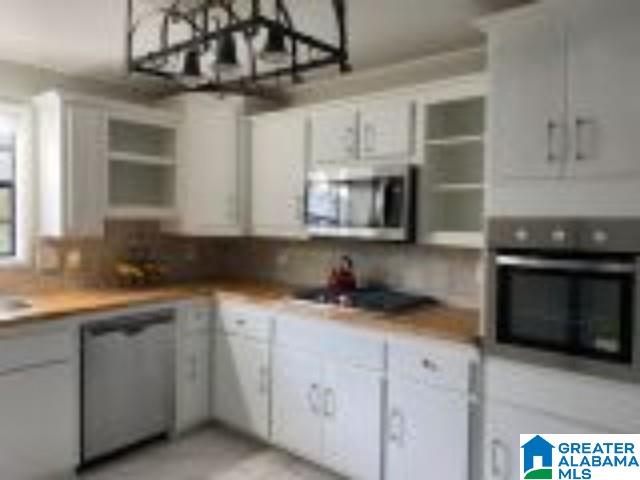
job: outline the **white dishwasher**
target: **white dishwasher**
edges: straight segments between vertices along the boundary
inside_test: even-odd
[[[174,403],[175,355],[174,310],[164,310],[121,316],[85,325],[82,329],[82,464],[84,465],[145,441],[168,434],[172,426]]]

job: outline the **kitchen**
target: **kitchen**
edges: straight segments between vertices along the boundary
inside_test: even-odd
[[[640,106],[633,91],[640,74],[632,56],[640,46],[640,5],[631,0],[583,0],[419,2],[402,11],[378,1],[379,12],[356,2],[325,1],[306,10],[290,2],[151,1],[69,2],[85,22],[70,18],[59,0],[42,5],[24,0],[6,6],[0,28],[0,191],[0,473],[9,480],[171,478],[176,480],[298,478],[503,480],[557,477],[558,466],[542,451],[552,436],[637,433],[640,370],[638,161],[635,157]],[[46,31],[54,20],[67,28],[60,38],[50,39]]]

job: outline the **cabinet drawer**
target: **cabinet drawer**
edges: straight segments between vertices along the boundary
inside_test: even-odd
[[[394,339],[389,342],[388,359],[389,377],[397,376],[407,378],[432,385],[463,392],[470,391],[471,383],[477,381],[474,375],[477,371],[478,355],[474,348],[470,346],[432,340]]]
[[[74,354],[74,336],[71,330],[67,330],[58,332],[36,335],[9,337],[0,339],[0,372],[26,368],[54,362],[63,361],[71,359]]]
[[[227,334],[241,335],[253,338],[267,341],[270,337],[271,331],[272,314],[270,310],[251,306],[237,303],[239,304],[221,304],[217,310],[216,319],[216,329]]]
[[[285,314],[277,317],[275,329],[275,343],[281,345],[309,352],[314,352],[332,362],[342,363],[374,370],[384,370],[385,344],[384,339],[376,334],[340,325],[321,319],[316,319]]]
[[[210,305],[206,302],[190,304],[186,309],[186,313],[183,317],[181,327],[182,331],[188,334],[206,331],[209,329],[212,316],[212,311]]]

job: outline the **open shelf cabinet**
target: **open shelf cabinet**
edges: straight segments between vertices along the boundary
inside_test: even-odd
[[[109,187],[108,186],[109,212],[110,217],[133,218],[140,216],[147,218],[169,218],[176,210],[176,128],[170,124],[145,123],[141,120],[137,121],[110,116],[108,124],[108,133]]]
[[[483,246],[485,181],[485,117],[486,87],[483,82],[478,82],[477,87],[465,90],[461,93],[457,91],[428,98],[422,103],[423,113],[423,140],[424,166],[422,179],[421,198],[422,207],[426,212],[420,234],[420,243],[472,248],[479,248]]]

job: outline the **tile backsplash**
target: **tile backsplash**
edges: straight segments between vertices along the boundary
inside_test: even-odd
[[[346,241],[291,241],[248,239],[214,239],[181,237],[163,232],[157,222],[107,222],[104,239],[91,239],[39,240],[34,268],[0,271],[0,290],[16,294],[70,287],[110,287],[118,285],[115,269],[117,261],[128,257],[132,249],[143,248],[149,252],[150,256],[167,267],[169,282],[195,282],[215,278],[248,280],[255,279],[297,286],[316,286],[324,284],[332,266],[336,264],[341,255],[346,254],[353,258],[360,285],[381,284],[406,291],[434,296],[460,306],[479,307],[482,285],[480,271],[482,256],[478,251],[442,249],[400,244],[383,244]]]
[[[224,255],[220,260],[220,267],[225,276],[240,278],[254,278],[304,286],[317,286],[325,283],[331,267],[336,264],[341,255],[346,254],[353,258],[358,278],[361,284],[381,283],[405,291],[431,295],[461,306],[478,307],[482,290],[481,267],[482,255],[475,251],[426,248],[414,245],[382,244],[342,241],[324,241],[292,242],[246,239],[223,242],[219,245]]]

